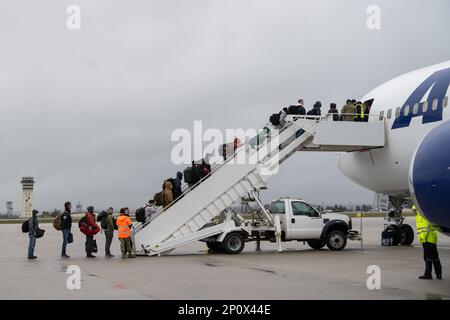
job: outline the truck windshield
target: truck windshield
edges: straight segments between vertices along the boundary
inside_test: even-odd
[[[275,201],[271,203],[270,210],[272,214],[285,214],[285,205],[284,201]]]

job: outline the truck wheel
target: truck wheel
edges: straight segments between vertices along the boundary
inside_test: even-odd
[[[414,232],[411,226],[407,224],[402,224],[399,229],[399,240],[400,244],[408,246],[409,245],[411,245],[414,240]]]
[[[333,230],[328,233],[328,234],[326,238],[326,244],[329,249],[333,251],[339,251],[345,248],[347,242],[347,238],[345,234],[342,231],[338,230]]]
[[[307,243],[312,249],[318,250],[322,249],[325,245],[325,243],[321,240],[308,240]]]
[[[229,254],[238,254],[244,249],[245,243],[244,237],[239,233],[229,233],[225,238],[222,243],[224,251]]]
[[[386,227],[385,231],[393,233],[392,234],[393,241],[392,245],[394,246],[397,246],[400,242],[400,230],[399,226],[398,226],[394,224],[391,224]]]
[[[209,250],[214,253],[219,253],[223,252],[223,248],[222,243],[216,242],[206,242],[206,244]]]

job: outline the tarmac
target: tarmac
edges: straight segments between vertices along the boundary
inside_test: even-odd
[[[244,252],[238,255],[208,254],[204,243],[198,242],[177,249],[168,255],[159,257],[144,257],[122,260],[120,256],[119,241],[115,238],[112,245],[113,259],[104,258],[104,234],[96,235],[99,251],[96,259],[86,259],[84,252],[84,236],[79,232],[77,224],[73,225],[74,243],[68,246],[68,253],[72,258],[65,260],[60,258],[62,235],[49,224],[42,224],[41,228],[46,230],[45,236],[37,241],[35,253],[39,258],[34,261],[27,260],[28,235],[21,233],[20,224],[0,225],[1,252],[0,261],[0,299],[173,299],[177,300],[192,299],[351,299],[450,299],[450,237],[439,234],[439,252],[444,271],[443,280],[419,280],[418,276],[424,272],[422,249],[416,238],[412,246],[384,247],[380,246],[380,235],[384,222],[383,218],[363,218],[363,251],[359,241],[349,241],[347,248],[339,252],[334,252],[327,249],[313,250],[301,242],[283,243],[284,253],[276,253],[276,244],[262,243],[262,251],[255,251],[255,243],[247,243]],[[71,264],[81,269],[81,289],[68,289],[67,282],[71,275],[66,273]],[[380,268],[381,289],[369,289],[366,282],[369,278],[368,267],[374,265]],[[359,231],[359,218],[353,218],[353,228]],[[414,226],[414,218],[407,218],[406,222]]]

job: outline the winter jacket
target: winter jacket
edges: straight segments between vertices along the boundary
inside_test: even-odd
[[[319,107],[315,107],[306,113],[308,114],[306,115],[320,116],[321,114],[321,108]]]
[[[95,214],[87,212],[85,214],[87,224],[89,225],[87,226],[93,226],[93,227],[97,226],[98,228],[98,226],[95,220]]]
[[[65,210],[61,216],[61,230],[65,230],[69,229],[70,231],[72,224],[72,219],[70,210]]]
[[[107,232],[114,232],[114,218],[112,213],[111,213],[106,216],[106,222],[107,228],[104,230]]]
[[[164,184],[163,196],[164,198],[164,207],[166,207],[172,203],[173,201],[172,184],[168,181],[167,180]]]
[[[149,205],[145,207],[145,221],[148,221],[151,217],[157,213],[157,207],[155,205],[151,206]]]
[[[90,235],[89,236],[97,234],[100,230],[100,228],[95,221],[95,215],[88,212],[85,213],[86,222],[81,225],[80,231],[86,235]]]
[[[181,188],[183,175],[181,172],[177,172],[177,177],[178,178],[174,179],[174,184],[172,187],[172,191],[174,199],[177,199],[182,193],[182,186]]]
[[[333,121],[339,121],[339,113],[337,109],[335,108],[330,108],[330,111],[329,109],[328,114],[333,114]]]
[[[356,113],[356,109],[354,105],[350,103],[348,104],[346,104],[342,107],[341,112],[343,120],[344,121],[353,121],[353,114]]]
[[[32,235],[37,236],[38,229],[39,223],[37,217],[37,215],[33,215],[29,220],[28,222],[29,224],[29,235]]]

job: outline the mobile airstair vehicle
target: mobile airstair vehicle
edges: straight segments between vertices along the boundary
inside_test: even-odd
[[[259,190],[267,188],[269,178],[276,173],[280,165],[295,153],[301,151],[357,152],[385,147],[385,118],[377,117],[366,122],[333,121],[332,115],[318,116],[296,116],[288,115],[282,128],[270,131],[263,142],[256,146],[246,145],[236,150],[235,154],[223,163],[213,164],[211,173],[191,188],[185,188],[182,196],[148,222],[136,226],[131,233],[137,255],[156,255],[165,254],[183,245],[198,241],[205,241],[212,250],[224,249],[227,253],[240,253],[243,247],[241,242],[267,240],[278,242],[278,252],[281,248],[281,242],[285,240],[279,216],[265,209],[258,197]],[[239,215],[231,213],[229,209],[232,204],[250,195],[261,209],[260,221],[247,221]],[[358,237],[354,233],[349,235],[349,239]]]

